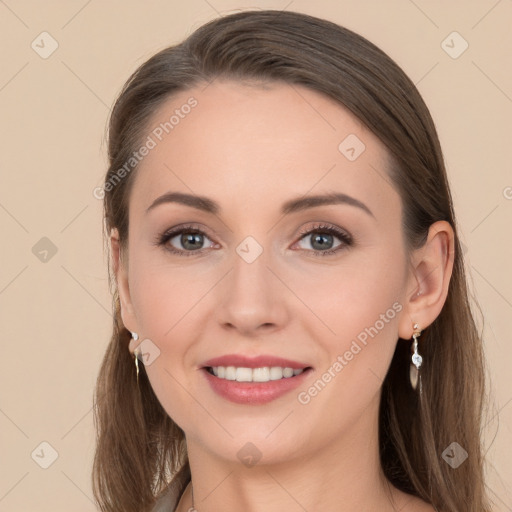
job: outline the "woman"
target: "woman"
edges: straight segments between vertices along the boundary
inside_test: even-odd
[[[113,334],[100,372],[96,394],[97,445],[93,479],[96,498],[102,511],[190,510],[207,511],[350,511],[354,510],[468,512],[489,510],[483,479],[480,422],[484,389],[482,345],[470,310],[463,259],[442,154],[433,121],[415,86],[392,60],[366,39],[333,23],[293,12],[259,11],[231,14],[202,26],[181,44],[155,54],[130,77],[113,108],[109,129],[109,168],[105,181],[105,229],[110,242],[115,317]]]

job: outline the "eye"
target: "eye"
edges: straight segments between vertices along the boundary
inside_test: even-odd
[[[302,236],[298,243],[302,241],[307,242],[308,247],[302,249],[304,249],[316,256],[324,256],[336,253],[352,245],[353,243],[352,237],[345,231],[332,225],[324,224],[318,224],[311,228],[301,231]],[[338,239],[339,243],[335,246],[335,240]]]
[[[191,256],[201,254],[205,249],[219,247],[220,246],[211,240],[205,232],[196,225],[186,225],[178,226],[168,230],[158,236],[156,240],[156,245],[161,246],[173,253],[183,256]],[[301,238],[297,243],[306,242],[307,247],[300,248],[316,256],[326,256],[340,251],[352,245],[353,243],[352,237],[345,231],[332,225],[321,223],[300,232]],[[204,244],[208,242],[210,243],[205,248]],[[335,243],[337,238],[338,244]]]
[[[194,225],[186,225],[175,227],[159,235],[156,241],[157,245],[162,246],[174,253],[185,256],[189,256],[201,253],[206,248],[202,246],[209,240],[210,244],[207,248],[217,245],[200,229]]]

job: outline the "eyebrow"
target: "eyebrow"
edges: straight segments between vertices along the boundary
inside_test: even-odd
[[[324,205],[329,205],[344,204],[358,208],[375,218],[373,213],[364,203],[357,199],[345,194],[332,192],[326,194],[310,196],[305,196],[290,200],[284,203],[281,210],[282,216],[311,208]],[[169,192],[153,200],[155,201],[147,208],[146,213],[147,213],[159,205],[169,203],[176,203],[181,204],[195,208],[205,212],[217,215],[220,211],[220,205],[208,197],[176,192]]]

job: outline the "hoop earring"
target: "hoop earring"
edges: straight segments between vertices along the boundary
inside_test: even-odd
[[[138,363],[139,359],[140,347],[137,347],[134,351],[134,356],[136,369],[136,373],[137,385],[139,385],[139,367]],[[132,333],[132,338],[134,341],[138,341],[139,337],[137,333],[133,332]]]
[[[419,374],[419,370],[421,366],[423,361],[422,357],[418,352],[418,343],[417,339],[421,334],[421,329],[420,331],[419,326],[416,322],[413,327],[414,331],[412,336],[413,338],[413,342],[411,348],[412,355],[411,359],[410,370],[410,381],[412,387],[415,391],[420,380],[420,394],[421,392],[421,378]]]

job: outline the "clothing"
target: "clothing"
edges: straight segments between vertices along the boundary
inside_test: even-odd
[[[151,510],[151,512],[175,512],[181,496],[177,491],[179,490],[172,485],[172,481],[163,492],[158,497],[154,506]]]

